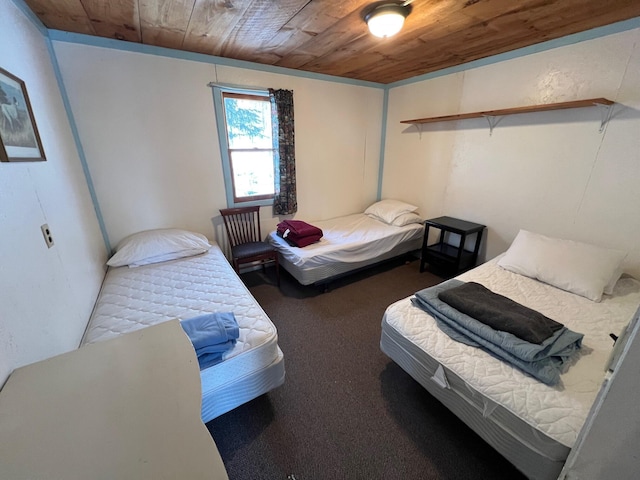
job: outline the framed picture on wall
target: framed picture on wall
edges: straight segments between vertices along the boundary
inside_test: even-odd
[[[23,81],[1,68],[0,69],[0,161],[7,162],[42,161],[46,160],[25,85]]]

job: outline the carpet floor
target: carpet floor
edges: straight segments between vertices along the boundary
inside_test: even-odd
[[[281,288],[276,287],[274,269],[243,274],[242,279],[277,327],[280,346],[284,354],[286,377],[282,386],[209,422],[207,426],[218,447],[231,480],[329,480],[340,479],[367,480],[524,479],[519,472],[425,390],[380,350],[380,323],[387,305],[443,280],[428,272],[419,273],[418,260],[392,262],[333,282],[328,292],[300,285],[286,272],[281,269]]]

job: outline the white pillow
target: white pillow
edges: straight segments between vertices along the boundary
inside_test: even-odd
[[[391,225],[400,227],[415,223],[418,224],[422,224],[424,221],[419,215],[413,212],[408,212],[400,215],[394,219],[391,223]]]
[[[623,272],[623,268],[622,261],[620,265],[612,277],[609,283],[604,289],[603,293],[608,295],[612,295],[615,285],[620,278]]]
[[[418,207],[401,201],[390,199],[382,200],[373,204],[366,209],[364,213],[368,215],[376,217],[386,223],[390,224],[399,216],[405,213],[414,212]]]
[[[579,242],[549,237],[524,230],[520,230],[507,252],[497,263],[507,270],[538,280],[597,302],[601,300],[605,287],[612,287],[620,276],[621,272],[620,268],[626,253]]]
[[[114,267],[128,265],[132,267],[156,263],[196,255],[208,251],[211,247],[207,238],[201,234],[178,229],[157,229],[139,232],[131,235],[122,240],[116,248],[116,253],[107,261],[107,265]]]

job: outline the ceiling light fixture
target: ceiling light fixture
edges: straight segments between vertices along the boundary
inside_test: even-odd
[[[402,28],[405,19],[411,11],[411,0],[400,3],[379,2],[370,6],[363,18],[367,24],[370,31],[373,35],[382,38],[390,37],[398,33]]]

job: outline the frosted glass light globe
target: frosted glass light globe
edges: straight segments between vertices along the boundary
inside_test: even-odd
[[[375,13],[369,18],[367,23],[370,31],[373,35],[382,38],[390,37],[398,33],[402,28],[405,18],[402,14],[392,11],[381,11],[376,13]]]

